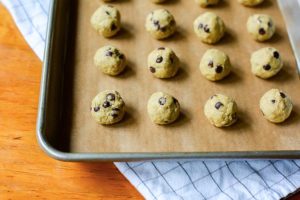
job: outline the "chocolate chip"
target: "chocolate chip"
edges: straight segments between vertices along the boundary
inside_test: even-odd
[[[206,25],[204,26],[204,30],[207,34],[208,33],[210,32],[210,28],[209,30],[208,25]]]
[[[174,62],[173,57],[174,56],[170,55],[170,59],[169,57],[171,63],[173,63]]]
[[[112,112],[111,115],[113,118],[117,118],[118,117],[118,113]]]
[[[111,114],[111,115],[113,118],[117,118],[119,115],[119,111],[121,110],[117,108],[113,108]]]
[[[259,34],[262,35],[263,35],[267,32],[262,28],[259,29]]]
[[[279,54],[276,50],[273,54],[273,56],[277,59],[278,59],[280,55]]]
[[[280,92],[280,96],[283,98],[287,97],[286,96],[283,92]]]
[[[174,25],[175,24],[175,20],[173,18],[170,22],[170,25]]]
[[[160,24],[158,20],[153,20],[153,24],[156,26],[160,26]]]
[[[115,94],[111,93],[109,93],[108,95],[107,93],[106,100],[110,101],[114,101],[115,99]]]
[[[113,56],[113,52],[109,51],[107,51],[105,55],[108,56],[112,57]]]
[[[212,99],[218,95],[213,95],[209,98]]]
[[[105,101],[102,106],[105,108],[112,106],[111,105],[109,101]]]
[[[165,50],[165,47],[159,47],[158,50]]]
[[[272,27],[272,23],[270,22],[268,22],[268,26],[271,27]]]
[[[94,112],[98,112],[100,109],[100,107],[98,106],[96,107],[94,107]]]
[[[167,29],[166,27],[160,27],[160,31],[164,32],[168,30]]]
[[[125,58],[124,54],[120,54],[119,57],[120,59],[124,59]]]
[[[161,63],[163,61],[163,57],[159,56],[158,58],[157,56],[156,63]]]
[[[201,22],[198,26],[198,29],[202,29],[203,28],[203,24]]]
[[[271,69],[271,67],[268,63],[267,65],[264,65],[263,68],[264,70],[268,70],[267,71]]]
[[[161,97],[159,100],[159,104],[162,105],[164,105],[166,102],[166,98],[165,97]]]
[[[111,14],[107,11],[104,12],[108,15],[109,15]]]
[[[213,68],[213,61],[209,61],[208,66],[212,68]]]
[[[155,73],[156,71],[156,69],[154,67],[150,66],[149,68],[151,73]]]
[[[223,67],[220,65],[218,65],[215,70],[216,73],[221,73],[223,71]]]
[[[173,97],[173,101],[175,104],[179,102],[178,101],[177,99]]]
[[[111,26],[111,30],[113,31],[117,29],[117,26],[113,23]]]
[[[218,102],[215,104],[215,108],[218,109],[222,106],[224,105],[220,102]]]
[[[277,100],[273,99],[270,101],[274,104],[276,101]]]

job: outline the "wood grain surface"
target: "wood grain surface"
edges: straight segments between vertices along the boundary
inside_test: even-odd
[[[0,6],[0,116],[0,200],[17,199],[90,199],[143,199],[140,195],[118,171],[112,163],[67,163],[53,160],[45,155],[40,149],[36,141],[35,130],[41,68],[41,62],[32,51],[20,34],[12,20],[9,14],[1,4]],[[300,195],[297,195],[289,200],[300,200]]]
[[[119,172],[112,163],[68,163],[56,161],[46,156],[39,147],[36,140],[35,131],[38,100],[41,70],[41,62],[33,52],[22,37],[9,14],[0,3],[0,115],[0,200],[13,199],[103,199],[143,199],[140,195],[130,183]]]

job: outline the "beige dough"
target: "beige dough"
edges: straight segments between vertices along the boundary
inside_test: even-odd
[[[180,105],[177,99],[168,94],[161,92],[157,92],[153,94],[152,95],[148,101],[147,109],[150,118],[154,123],[162,125],[167,124],[169,124],[173,122],[179,117],[180,113]]]
[[[150,0],[154,3],[162,3],[166,1],[167,0]]]
[[[194,30],[196,34],[201,40],[201,41],[209,44],[213,44],[217,42],[224,36],[225,32],[225,25],[222,19],[214,13],[210,12],[206,12],[198,17],[194,22]]]
[[[261,42],[270,39],[274,34],[276,29],[275,24],[272,19],[271,16],[264,14],[256,14],[249,17],[247,23],[247,29],[254,39]]]
[[[97,32],[105,37],[111,37],[115,35],[121,28],[120,15],[119,11],[114,7],[109,5],[103,5],[97,9],[92,16],[90,20],[90,22],[92,26]]]
[[[176,22],[173,16],[168,10],[164,9],[159,9],[153,11],[147,16],[145,25],[146,29],[152,36],[153,37],[157,39],[163,39],[168,37],[175,33],[176,29]]]
[[[100,69],[103,73],[114,76],[120,74],[124,69],[126,65],[126,58],[124,54],[119,50],[116,48],[112,46],[105,46],[99,49],[98,49],[94,57],[94,63],[96,67]]]
[[[260,4],[265,0],[238,0],[238,2],[246,6],[255,6]]]
[[[178,70],[179,66],[179,60],[175,53],[170,48],[164,47],[159,47],[150,53],[148,57],[148,66],[149,70],[155,77],[160,78],[169,78],[175,76]]]
[[[253,74],[261,78],[267,79],[275,75],[282,69],[283,63],[283,62],[277,49],[270,47],[265,47],[254,52],[251,57],[251,69]]]
[[[219,2],[219,0],[195,0],[196,3],[202,7],[206,7],[218,4]]]
[[[212,96],[207,100],[207,101],[204,107],[204,111],[205,115],[210,122],[212,124],[217,127],[224,127],[229,126],[233,124],[237,121],[237,105],[235,101],[231,98],[222,94],[217,94]]]
[[[125,113],[125,104],[122,98],[118,92],[117,91],[109,90],[105,90],[107,91],[100,92],[93,100],[91,106],[91,113],[94,119],[100,124],[107,125],[116,123],[120,121],[123,117]]]
[[[229,57],[223,52],[219,50],[215,49],[210,49],[206,51],[201,60],[199,68],[203,76],[209,80],[214,81],[220,80],[227,76],[230,73],[231,69],[231,65]]]
[[[278,89],[271,89],[262,96],[260,100],[260,108],[265,118],[271,122],[275,123],[279,123],[285,121],[290,115],[292,111],[293,107],[291,99],[283,92]]]

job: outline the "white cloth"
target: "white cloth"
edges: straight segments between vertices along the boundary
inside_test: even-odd
[[[134,162],[121,162],[115,163],[118,168],[146,199],[178,199],[193,200],[197,199],[238,200],[277,200],[297,190],[300,186],[300,160],[284,160],[280,161],[276,160],[271,161],[267,160],[257,161],[232,161],[228,162],[222,161],[203,161],[195,159],[193,160],[152,161]],[[2,0],[2,3],[8,8],[21,32],[38,57],[42,60],[45,43],[46,26],[50,0]]]

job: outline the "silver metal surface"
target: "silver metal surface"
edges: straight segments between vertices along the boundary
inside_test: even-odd
[[[131,153],[75,153],[63,147],[69,145],[67,140],[62,140],[61,136],[64,136],[65,132],[61,123],[63,120],[63,111],[62,107],[63,103],[64,85],[63,86],[64,74],[64,68],[67,62],[68,32],[70,25],[69,21],[72,9],[73,11],[77,7],[70,7],[78,2],[75,0],[53,0],[50,11],[47,35],[47,42],[45,52],[40,93],[40,98],[38,111],[37,128],[37,139],[42,149],[50,156],[56,159],[66,161],[97,161],[112,160],[116,161],[150,159],[170,159],[181,158],[190,159],[194,158],[209,159],[224,159],[228,160],[241,159],[284,159],[289,158],[291,159],[300,158],[300,151],[292,151],[236,152],[197,152],[193,153],[185,152],[163,153],[139,153],[135,152]],[[292,29],[294,44],[293,48],[299,49],[299,37],[295,38],[296,34]],[[299,51],[297,51],[297,57],[299,60]],[[281,0],[281,7],[282,3],[287,0]],[[296,13],[294,15],[298,16],[300,14]]]
[[[296,59],[298,74],[300,77],[300,1],[298,0],[278,0],[278,4],[284,18],[292,48]]]

